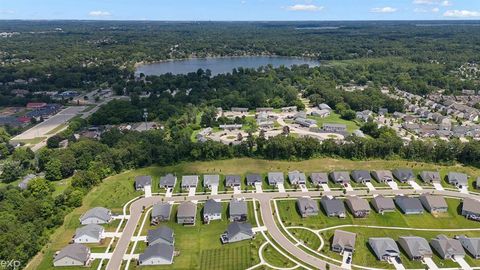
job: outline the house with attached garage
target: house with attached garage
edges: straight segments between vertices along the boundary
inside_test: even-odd
[[[414,197],[410,197],[402,195],[397,195],[394,200],[396,205],[399,207],[404,214],[422,214],[424,211],[424,209],[421,202],[418,198]]]
[[[443,235],[438,235],[436,238],[432,239],[430,243],[433,248],[443,260],[448,259],[463,258],[465,255],[465,251],[461,243],[458,239],[448,238],[447,236]]]
[[[235,187],[240,187],[241,185],[241,176],[239,175],[226,175],[225,179],[225,183],[226,187],[234,188]]]
[[[140,190],[144,190],[146,186],[151,186],[152,184],[152,178],[153,177],[144,175],[145,176],[136,176],[135,179],[135,188],[137,191]]]
[[[392,171],[384,170],[376,170],[372,172],[372,175],[375,180],[380,183],[384,183],[393,181],[393,176],[391,172]]]
[[[162,243],[158,243],[160,244],[149,245],[142,254],[139,255],[138,264],[142,266],[147,265],[169,265],[173,263],[174,251],[174,246]]]
[[[340,200],[335,198],[330,198],[326,196],[321,197],[321,204],[327,216],[331,217],[335,217],[344,218],[346,217],[345,205],[344,207],[343,201]]]
[[[323,131],[327,132],[338,133],[342,133],[347,131],[347,126],[344,124],[328,123],[324,123],[322,126]]]
[[[305,185],[306,183],[306,177],[305,173],[304,173],[297,171],[291,171],[293,172],[289,172],[288,175],[289,180],[292,185]]]
[[[358,218],[362,218],[368,216],[370,212],[370,208],[369,204],[367,200],[359,197],[357,196],[347,196],[346,201],[347,206],[354,217]]]
[[[422,204],[427,211],[431,213],[443,213],[448,211],[448,205],[444,197],[440,196],[437,196],[429,194],[423,194],[419,196],[419,198]]]
[[[423,182],[428,183],[441,183],[441,179],[440,174],[438,171],[422,171],[420,174],[420,178],[421,178]]]
[[[415,180],[415,176],[412,170],[410,169],[394,169],[392,172],[395,178],[399,180],[400,182],[405,183],[409,181],[413,181]]]
[[[149,246],[161,243],[174,246],[174,233],[172,229],[166,226],[162,226],[158,228],[151,230],[148,231],[146,239]]]
[[[279,184],[283,184],[284,182],[284,176],[283,172],[269,172],[268,175],[268,184],[272,186],[276,186]]]
[[[195,225],[197,208],[197,205],[191,202],[186,201],[188,202],[183,202],[178,206],[177,213],[177,222],[178,224],[189,225]]]
[[[102,207],[96,207],[89,210],[80,217],[80,221],[82,225],[95,224],[105,224],[111,222],[112,218],[112,215],[110,210]]]
[[[394,212],[396,208],[395,207],[393,199],[389,197],[385,197],[382,195],[377,195],[379,196],[375,196],[372,200],[372,205],[377,212],[381,214],[383,214],[387,212]]]
[[[104,237],[104,229],[102,226],[95,224],[90,224],[76,229],[76,231],[74,237],[74,243],[100,243],[101,241]]]
[[[356,234],[354,233],[341,230],[335,230],[333,239],[331,247],[332,251],[335,252],[339,253],[348,252],[353,253],[355,249]]]
[[[297,199],[297,206],[298,210],[303,218],[311,216],[315,216],[319,214],[319,209],[318,202],[314,200],[309,197],[301,197]]]
[[[458,237],[458,239],[461,243],[464,249],[475,259],[480,259],[480,238],[475,238],[467,237],[463,235],[462,235]]]
[[[368,240],[369,245],[373,251],[378,260],[383,261],[387,261],[391,259],[391,258],[395,259],[399,257],[400,257],[400,252],[398,247],[396,243],[392,238],[380,237],[373,237]]]
[[[333,182],[339,184],[345,184],[350,182],[350,176],[348,172],[346,171],[335,171],[330,173],[330,177]]]
[[[74,243],[67,246],[63,248],[63,249],[56,253],[53,260],[53,264],[55,267],[66,266],[85,266],[89,265],[91,253],[89,248],[81,244]]]
[[[351,174],[353,180],[357,183],[364,183],[371,182],[372,178],[369,171],[365,170],[353,170]]]
[[[448,183],[455,186],[459,188],[466,187],[468,186],[468,177],[467,175],[463,173],[453,172],[449,172],[447,176]]]
[[[166,188],[164,189],[170,188],[174,188],[176,184],[177,180],[177,178],[175,175],[171,174],[167,174],[167,175],[160,177],[159,186],[161,188]]]
[[[203,178],[204,182],[203,184],[205,188],[212,189],[212,186],[217,186],[218,188],[220,181],[220,176],[217,174],[213,175],[203,175],[205,176]]]
[[[230,243],[238,242],[241,241],[251,239],[254,237],[254,232],[253,232],[251,224],[247,223],[233,222],[228,225],[227,230],[224,234],[221,235],[221,240],[223,244]]]
[[[320,104],[319,103],[318,108],[321,110],[330,110],[331,112],[332,108],[327,104],[324,103]]]
[[[151,224],[153,225],[157,225],[161,222],[169,221],[170,219],[172,208],[172,204],[164,202],[158,202],[160,203],[155,203],[152,208],[151,215]]]
[[[422,260],[425,258],[430,258],[434,255],[427,240],[423,238],[414,236],[400,236],[398,242],[400,246],[405,252],[410,260]]]
[[[328,177],[327,173],[320,172],[316,172],[311,174],[310,178],[314,186],[319,186],[323,184],[328,184]]]
[[[462,209],[462,215],[469,219],[473,220],[480,221],[480,201],[473,199],[469,198],[465,198],[464,200],[463,198]]]
[[[258,183],[261,184],[262,182],[262,176],[259,174],[248,174],[247,173],[246,178],[247,185],[252,186],[253,186]]]
[[[186,175],[182,176],[181,188],[184,189],[196,188],[198,184],[199,176],[197,175]]]
[[[230,201],[229,208],[229,218],[231,222],[236,221],[242,222],[247,220],[247,216],[248,212],[247,203],[243,200],[233,199]]]
[[[205,202],[203,210],[203,219],[204,223],[208,224],[213,220],[221,220],[222,216],[222,204],[219,202],[212,199],[210,199]]]

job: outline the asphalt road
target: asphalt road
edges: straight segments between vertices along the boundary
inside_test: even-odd
[[[210,195],[198,195],[190,197],[180,196],[176,196],[168,198],[161,196],[155,196],[147,198],[141,198],[131,204],[130,209],[130,217],[128,220],[121,236],[106,267],[107,270],[117,270],[121,268],[122,261],[142,215],[143,210],[152,206],[157,202],[166,201],[181,202],[185,201],[214,199],[229,200],[233,197],[237,198],[256,199],[260,204],[261,217],[268,233],[276,243],[286,250],[289,254],[308,265],[317,269],[324,269],[327,262],[319,258],[315,257],[296,246],[282,233],[275,222],[273,210],[271,209],[270,200],[277,198],[294,198],[306,196],[320,196],[321,193],[327,196],[341,196],[350,195],[367,196],[378,195],[419,194],[427,192],[433,192],[438,195],[453,197],[464,198],[468,197],[478,199],[477,195],[445,190],[441,191],[433,189],[425,189],[421,191],[417,191],[412,189],[405,189],[395,190],[385,189],[376,191],[358,190],[351,191],[344,194],[343,190],[326,192],[316,191],[303,192],[299,191],[280,193],[276,192],[254,193],[245,193],[234,195],[230,194]]]

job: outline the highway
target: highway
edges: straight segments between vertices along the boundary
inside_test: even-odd
[[[198,195],[189,197],[181,196],[176,196],[167,198],[163,196],[155,196],[147,198],[141,198],[132,203],[130,207],[130,217],[128,220],[121,236],[106,267],[107,270],[116,270],[120,269],[122,262],[132,238],[141,218],[143,210],[153,206],[153,204],[164,201],[166,202],[201,201],[212,199],[231,200],[233,195],[234,198],[256,199],[260,204],[261,217],[268,232],[272,239],[288,252],[292,256],[314,268],[319,269],[326,269],[327,262],[306,252],[299,247],[294,245],[281,231],[276,224],[273,211],[270,205],[270,201],[274,199],[287,198],[296,198],[306,196],[317,197],[322,194],[326,196],[336,196],[355,195],[362,196],[385,195],[394,195],[403,194],[408,195],[429,192],[449,197],[466,198],[466,197],[478,199],[478,195],[468,194],[446,190],[441,191],[433,189],[425,189],[420,192],[412,189],[405,189],[395,190],[387,189],[371,191],[363,190],[356,190],[350,191],[344,194],[343,190],[329,191],[310,191],[308,192],[294,191],[282,193],[276,192],[254,193],[243,193],[234,195],[230,194],[210,195]]]

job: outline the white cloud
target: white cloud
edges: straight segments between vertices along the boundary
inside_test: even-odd
[[[397,9],[392,7],[377,7],[379,8],[374,8],[370,10],[370,12],[377,13],[393,13],[397,11]]]
[[[0,14],[13,14],[16,13],[12,10],[0,10]]]
[[[91,11],[90,13],[89,11],[89,16],[96,17],[102,17],[111,16],[111,13],[107,11]]]
[[[288,5],[287,10],[294,11],[319,11],[323,9],[325,7],[321,6],[317,6],[312,4],[297,4],[295,5],[289,6]]]
[[[431,10],[431,11],[435,13],[439,12],[441,10],[437,7],[436,7]]]
[[[448,17],[467,18],[470,17],[480,17],[480,13],[479,11],[463,10],[448,10],[443,15],[443,16]]]
[[[440,5],[443,6],[452,6],[452,2],[451,2],[447,0],[443,1],[442,1]]]
[[[438,0],[414,0],[413,2],[414,4],[425,5],[429,5],[438,4]]]

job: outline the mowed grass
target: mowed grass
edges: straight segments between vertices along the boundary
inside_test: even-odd
[[[317,121],[317,126],[321,129],[324,123],[344,124],[347,126],[347,130],[348,132],[352,132],[360,128],[358,124],[356,122],[342,119],[339,114],[336,113],[332,111],[330,115],[324,118],[316,116],[308,116],[308,118],[313,119]]]
[[[130,269],[218,269],[245,269],[259,263],[258,250],[264,240],[261,234],[257,234],[253,240],[247,240],[235,243],[223,245],[220,240],[220,235],[225,232],[229,223],[228,218],[228,202],[222,202],[222,220],[213,221],[209,224],[203,224],[201,217],[203,207],[203,203],[199,202],[197,209],[197,217],[195,226],[184,226],[176,223],[176,215],[178,206],[176,203],[172,209],[171,218],[168,222],[164,222],[157,226],[153,226],[149,224],[150,219],[147,216],[147,222],[140,235],[146,235],[149,230],[157,228],[161,226],[168,226],[174,231],[175,239],[175,251],[178,252],[178,256],[174,257],[174,264],[167,266],[143,267],[136,266],[136,263],[132,263]],[[253,209],[253,202],[247,202],[248,208],[248,221],[252,226],[256,226]],[[145,242],[138,242],[134,253],[142,253],[146,248]]]
[[[288,229],[288,230],[294,237],[300,241],[301,241],[308,247],[314,250],[317,250],[320,246],[320,240],[319,238],[315,233],[305,229]]]
[[[295,263],[291,261],[280,253],[273,247],[269,244],[267,244],[262,251],[262,254],[266,262],[271,265],[274,266],[281,268],[288,268],[292,267],[296,265]]]
[[[433,215],[427,212],[419,215],[405,215],[401,213],[399,209],[393,212],[382,215],[377,213],[372,209],[367,218],[354,218],[345,206],[347,210],[347,218],[327,217],[320,205],[319,206],[321,210],[319,215],[306,218],[302,218],[298,212],[296,205],[296,200],[278,200],[276,201],[281,219],[285,226],[302,226],[314,229],[321,229],[341,225],[372,225],[390,227],[394,226],[398,227],[419,228],[445,229],[466,228],[478,228],[480,223],[469,220],[460,215],[460,211],[461,201],[457,199],[446,199],[449,208],[447,213]]]

